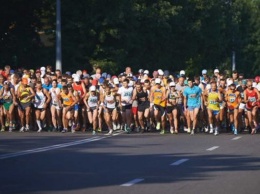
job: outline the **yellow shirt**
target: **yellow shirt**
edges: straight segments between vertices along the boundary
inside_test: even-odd
[[[153,93],[153,102],[155,105],[159,105],[163,107],[167,106],[166,105],[166,100],[164,100],[162,101],[163,96],[165,92],[165,87],[162,87],[160,88],[155,87],[152,89]]]
[[[220,110],[219,101],[218,103],[219,97],[218,92],[216,91],[210,91],[208,94],[208,109],[217,111]]]

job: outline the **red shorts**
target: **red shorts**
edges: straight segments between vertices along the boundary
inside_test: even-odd
[[[133,115],[137,115],[138,107],[132,107],[132,111]]]

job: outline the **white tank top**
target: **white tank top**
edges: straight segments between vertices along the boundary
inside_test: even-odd
[[[36,108],[43,108],[44,104],[46,100],[46,96],[44,95],[43,91],[37,91],[35,96],[35,100],[34,105]]]
[[[122,106],[124,106],[132,104],[132,100],[133,88],[131,87],[126,88],[122,87],[120,87],[118,91],[118,94],[122,95],[121,96]],[[124,102],[126,101],[129,103]]]
[[[98,103],[98,97],[96,96],[89,95],[88,99],[88,103],[89,107],[97,107]]]
[[[115,98],[113,95],[106,95],[104,101],[106,107],[109,108],[114,109],[116,107],[116,103]]]
[[[12,101],[12,95],[10,91],[6,91],[4,90],[3,94],[3,98],[4,102],[9,103],[13,102]]]
[[[51,100],[52,104],[56,106],[57,104],[58,106],[58,98],[57,97],[60,92],[59,88],[51,88],[50,91],[51,96]]]

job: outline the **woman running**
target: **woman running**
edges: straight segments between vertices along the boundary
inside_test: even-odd
[[[46,108],[51,100],[49,92],[46,89],[42,88],[42,84],[41,81],[37,81],[36,86],[34,105],[35,109],[36,122],[38,127],[38,131],[36,132],[41,132],[42,130],[42,124],[45,120]]]

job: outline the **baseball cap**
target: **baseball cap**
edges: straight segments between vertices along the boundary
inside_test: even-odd
[[[180,75],[185,75],[185,71],[183,70],[181,70],[180,73]]]
[[[216,69],[215,68],[214,73],[219,73],[219,71],[220,70]]]
[[[139,74],[144,73],[144,70],[143,69],[139,69],[138,72]]]
[[[164,75],[164,72],[160,69],[159,68],[158,73],[160,76]]]
[[[169,86],[172,87],[172,86],[176,86],[175,82],[170,82]]]
[[[119,84],[119,79],[117,77],[113,79],[113,83],[115,84]]]
[[[161,79],[160,78],[156,78],[155,80],[155,84],[161,84]]]
[[[40,70],[41,71],[45,71],[47,69],[45,67],[41,67]]]
[[[229,80],[231,79],[227,80],[227,86],[229,86],[233,84],[233,80]]]
[[[80,77],[77,75],[75,75],[73,80],[75,81],[73,82],[79,82],[80,81]]]
[[[90,86],[90,89],[88,90],[92,91],[96,91],[96,87],[94,85]]]
[[[205,69],[203,70],[202,71],[202,75],[203,75],[207,74],[207,70]]]
[[[146,70],[145,69],[144,74],[148,74],[147,75],[150,73],[148,72],[150,71]]]

